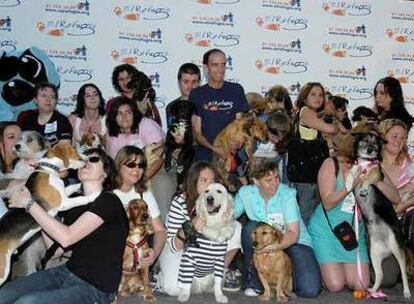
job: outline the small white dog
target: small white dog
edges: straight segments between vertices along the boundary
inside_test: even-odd
[[[48,140],[36,131],[22,131],[20,139],[16,143],[13,149],[14,154],[19,158],[11,173],[2,174],[0,178],[23,179],[27,179],[30,174],[34,171],[36,163],[40,158],[42,158],[50,147],[50,144]]]
[[[209,185],[205,192],[200,195],[196,202],[196,210],[199,217],[205,220],[206,225],[202,230],[197,238],[198,247],[190,245],[186,248],[183,254],[179,270],[179,286],[181,290],[177,300],[181,302],[186,302],[189,300],[191,293],[214,292],[216,302],[221,303],[228,303],[228,298],[222,293],[222,284],[224,273],[224,259],[227,249],[228,240],[233,236],[235,229],[235,225],[233,219],[233,200],[231,196],[223,185],[215,183]]]

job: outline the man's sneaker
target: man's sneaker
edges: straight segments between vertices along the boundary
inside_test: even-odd
[[[229,269],[226,273],[223,288],[224,291],[235,292],[240,290],[241,286],[241,275],[239,270],[238,269],[234,270],[235,269]]]
[[[244,295],[248,297],[256,297],[260,295],[259,291],[252,288],[248,288],[244,290]]]

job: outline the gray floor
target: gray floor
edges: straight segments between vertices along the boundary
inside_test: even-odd
[[[352,293],[347,290],[340,293],[334,294],[323,291],[320,296],[314,299],[303,299],[297,298],[289,300],[289,303],[321,303],[333,303],[337,304],[354,303],[381,303],[385,301],[381,300],[376,300],[372,299],[364,300],[357,300],[353,299]],[[392,289],[382,289],[388,296],[387,303],[414,303],[414,298],[407,300],[402,296],[402,287],[401,284]],[[245,297],[241,291],[239,292],[231,293],[227,292],[225,293],[229,298],[229,303],[246,304],[262,303],[256,298]],[[198,304],[215,303],[214,296],[211,294],[204,294],[200,295],[192,295],[188,304]],[[117,303],[130,304],[143,303],[143,299],[138,296],[131,296],[126,298],[119,298]],[[170,303],[179,303],[176,298],[170,297],[160,294],[156,294],[157,298],[157,303],[169,304]],[[414,297],[414,287],[411,283],[410,289]],[[275,303],[276,299],[272,298],[269,303]]]

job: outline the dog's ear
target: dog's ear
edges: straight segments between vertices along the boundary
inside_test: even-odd
[[[200,194],[195,203],[196,211],[197,216],[201,218],[202,219],[206,219],[207,217],[207,212],[205,204],[205,196],[204,192]]]
[[[283,236],[282,232],[278,229],[277,228],[273,228],[274,232],[275,239],[277,243],[280,243],[283,237]]]
[[[232,220],[233,216],[233,208],[234,204],[233,201],[233,197],[229,194],[227,194],[227,197],[226,208],[222,214],[222,218],[221,218],[223,222],[228,222]]]

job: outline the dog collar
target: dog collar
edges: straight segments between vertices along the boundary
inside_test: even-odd
[[[59,172],[60,168],[58,166],[45,162],[39,162],[38,165],[40,167],[47,167],[52,169],[56,171],[57,172]]]

